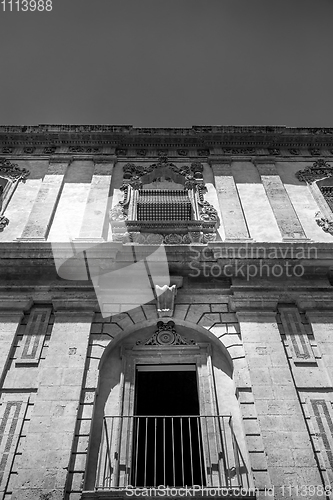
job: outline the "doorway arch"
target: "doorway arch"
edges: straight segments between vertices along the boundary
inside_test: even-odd
[[[196,379],[199,415],[196,415],[197,424],[187,423],[188,430],[186,440],[190,442],[191,429],[199,430],[199,437],[196,441],[196,467],[199,471],[196,476],[186,480],[204,486],[244,486],[248,487],[248,462],[241,416],[238,402],[235,393],[235,386],[232,378],[233,366],[232,360],[225,346],[213,334],[202,327],[186,321],[167,321],[149,320],[133,326],[110,342],[102,356],[99,367],[99,380],[92,425],[85,485],[85,490],[91,490],[100,486],[104,488],[119,488],[135,482],[137,486],[158,486],[156,482],[161,473],[156,467],[155,484],[147,484],[142,480],[134,480],[137,469],[134,464],[133,457],[140,447],[133,442],[137,429],[137,425],[141,425],[140,418],[152,418],[152,407],[148,408],[145,415],[136,415],[143,412],[136,399],[144,394],[138,390],[139,380],[150,380],[152,384],[158,377],[165,385],[168,379],[178,380],[187,371],[186,379],[190,385]],[[101,455],[101,442],[116,432],[118,437],[113,439],[113,444]],[[103,461],[109,463],[107,473],[101,471]],[[159,425],[156,419],[163,416],[154,414],[155,428]],[[200,470],[198,463],[201,459],[204,463]],[[194,415],[181,415],[187,418],[194,418]],[[177,416],[171,412],[170,418]],[[155,436],[155,449],[158,440]],[[101,479],[103,473],[107,480]],[[187,448],[181,451],[189,453]],[[139,434],[136,439],[143,439]],[[143,371],[146,375],[140,375]]]

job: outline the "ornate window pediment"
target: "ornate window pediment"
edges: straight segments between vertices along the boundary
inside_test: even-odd
[[[296,177],[300,180],[308,183],[309,187],[321,210],[315,214],[315,219],[318,225],[325,231],[333,235],[333,167],[326,161],[322,159],[318,159],[313,165],[297,172]]]
[[[9,219],[4,216],[4,212],[17,185],[21,179],[24,183],[30,172],[26,169],[20,169],[17,165],[12,163],[6,159],[0,159],[0,232],[2,232],[9,223]]]
[[[204,199],[204,195],[207,190],[203,181],[203,165],[199,162],[194,162],[189,165],[178,166],[170,162],[165,155],[160,155],[158,162],[147,166],[139,166],[129,162],[123,168],[123,182],[121,189],[124,193],[124,199],[117,204],[110,212],[110,222],[114,241],[131,242],[147,244],[188,244],[192,242],[205,243],[215,240],[217,227],[219,223],[216,209]]]

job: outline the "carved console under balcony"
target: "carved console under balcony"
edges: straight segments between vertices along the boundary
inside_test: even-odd
[[[165,155],[160,155],[157,163],[146,166],[140,166],[128,162],[124,167],[123,183],[121,189],[124,193],[124,199],[112,208],[109,215],[113,240],[125,243],[148,244],[178,244],[205,243],[216,240],[216,232],[219,222],[216,209],[204,199],[204,194],[207,190],[203,181],[203,165],[199,162],[194,162],[189,165],[178,166],[170,162]]]

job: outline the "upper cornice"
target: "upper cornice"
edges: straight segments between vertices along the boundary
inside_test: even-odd
[[[135,128],[130,125],[55,125],[22,126],[16,125],[0,126],[0,142],[2,146],[25,145],[23,146],[42,145],[48,146],[65,145],[86,146],[107,144],[112,147],[133,146],[143,145],[148,146],[159,145],[163,146],[172,145],[191,145],[231,147],[244,146],[244,147],[263,146],[274,148],[281,146],[296,147],[306,146],[310,147],[323,146],[333,147],[333,128],[291,128],[279,126],[194,126],[190,128]]]

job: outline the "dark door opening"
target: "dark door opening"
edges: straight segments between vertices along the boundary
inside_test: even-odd
[[[131,484],[137,486],[182,486],[205,485],[205,480],[200,421],[199,414],[199,403],[195,365],[170,365],[163,371],[148,371],[150,367],[144,366],[142,372],[138,366],[136,382],[135,405],[135,413],[133,431],[132,478]],[[163,370],[163,365],[158,366]]]

